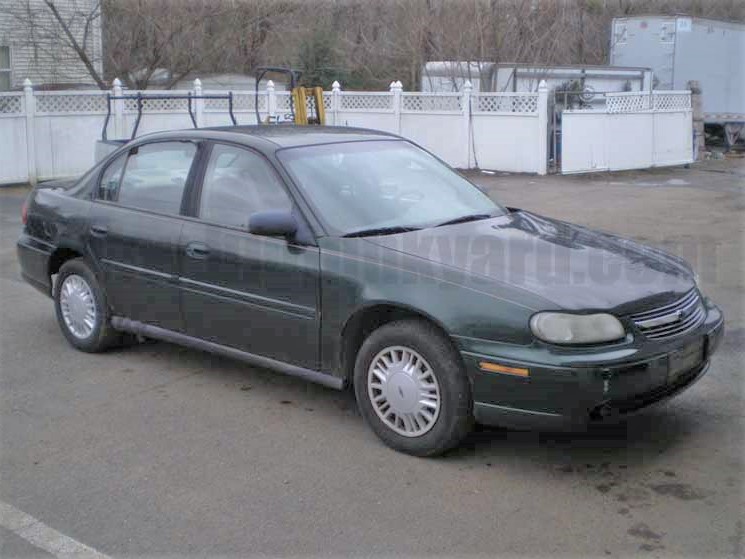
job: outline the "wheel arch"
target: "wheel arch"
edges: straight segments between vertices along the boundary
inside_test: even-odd
[[[62,242],[52,252],[49,258],[47,268],[47,272],[52,288],[52,296],[54,293],[54,284],[53,279],[54,275],[59,273],[59,271],[64,264],[71,259],[80,258],[84,259],[97,277],[100,277],[98,265],[86,250],[81,246],[74,242]]]
[[[339,362],[342,374],[346,384],[351,386],[354,375],[354,367],[357,354],[364,341],[371,333],[384,325],[398,320],[409,319],[419,319],[432,325],[449,341],[460,358],[460,354],[455,344],[442,323],[428,313],[421,310],[404,304],[388,302],[371,302],[355,311],[346,321],[342,330],[341,338]]]
[[[59,246],[54,250],[50,256],[48,266],[48,274],[50,277],[58,273],[62,265],[69,260],[84,257],[83,253],[77,249],[66,246]]]

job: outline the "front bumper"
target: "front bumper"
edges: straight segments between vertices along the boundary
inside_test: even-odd
[[[612,347],[589,349],[550,348],[545,345],[525,346],[510,346],[495,344],[486,349],[483,340],[478,341],[480,351],[465,350],[461,339],[461,351],[473,387],[475,420],[482,424],[541,430],[580,430],[594,422],[618,420],[664,402],[690,387],[708,371],[711,356],[723,337],[724,323],[721,311],[706,299],[706,318],[699,327],[683,336],[664,341],[639,339]],[[528,377],[482,371],[479,365],[482,360],[530,370]],[[671,365],[680,355],[693,353],[697,356],[683,368]]]

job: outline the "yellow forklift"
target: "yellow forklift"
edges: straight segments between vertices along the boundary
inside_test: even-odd
[[[259,113],[259,84],[267,73],[280,73],[288,76],[291,90],[290,119],[283,122],[292,122],[297,125],[324,125],[326,120],[323,99],[323,89],[319,87],[309,87],[299,86],[298,82],[301,75],[301,71],[285,67],[264,66],[257,68],[255,79],[255,111],[258,124],[278,124],[282,122],[278,116],[273,117],[269,116],[263,121]]]

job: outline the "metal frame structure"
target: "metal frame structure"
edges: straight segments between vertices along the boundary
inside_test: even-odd
[[[233,110],[233,93],[229,92],[223,95],[215,94],[201,95],[197,95],[191,92],[185,95],[144,94],[139,92],[136,94],[128,94],[118,95],[107,94],[107,111],[102,130],[102,140],[107,141],[107,129],[111,114],[112,101],[121,100],[137,100],[137,115],[132,133],[129,139],[134,139],[140,124],[143,112],[143,102],[150,100],[187,100],[188,106],[188,112],[194,128],[198,128],[198,124],[194,113],[193,102],[195,100],[211,99],[228,101],[228,112],[233,125],[238,125]]]
[[[259,97],[259,84],[266,74],[271,72],[285,74],[289,76],[290,80],[290,89],[294,91],[302,73],[301,71],[286,67],[272,66],[261,66],[256,69],[255,82],[255,114],[258,125],[263,124],[260,116],[258,99]],[[293,120],[295,120],[295,107],[293,98],[291,95],[290,102],[290,110]]]

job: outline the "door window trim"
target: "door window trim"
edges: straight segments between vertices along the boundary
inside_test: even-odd
[[[293,210],[298,207],[295,198],[288,188],[284,180],[270,160],[263,154],[259,151],[251,147],[236,143],[216,140],[207,140],[208,146],[201,171],[193,199],[193,206],[189,209],[193,211],[193,216],[203,222],[218,226],[246,231],[238,227],[234,227],[202,219],[199,213],[202,193],[204,189],[204,181],[214,147],[218,145],[223,145],[247,151],[257,156],[266,163],[271,172],[275,177],[280,186],[284,191],[290,202]]]
[[[196,181],[197,171],[201,164],[202,155],[205,150],[205,141],[196,139],[178,139],[168,138],[139,143],[113,155],[101,168],[97,174],[92,190],[91,201],[133,211],[137,211],[160,216],[181,218],[185,216],[185,210],[188,200],[188,195]],[[120,204],[118,200],[120,188],[132,151],[140,148],[160,143],[189,143],[194,144],[196,150],[184,187],[182,194],[180,209],[178,214],[160,212],[153,210]],[[125,161],[116,190],[116,196],[114,200],[106,200],[99,198],[100,182],[109,167],[117,162],[124,155]]]
[[[188,201],[190,205],[185,209],[186,213],[183,217],[205,225],[239,232],[249,235],[254,238],[283,242],[287,241],[270,237],[253,235],[245,228],[232,226],[203,219],[199,214],[202,191],[204,187],[204,180],[213,150],[216,145],[223,145],[247,151],[257,156],[266,163],[291,203],[291,211],[299,222],[299,231],[302,242],[290,243],[302,246],[317,246],[315,234],[294,194],[288,186],[284,178],[269,158],[259,150],[241,143],[222,140],[206,140],[200,165],[199,173],[195,178],[193,189]]]

